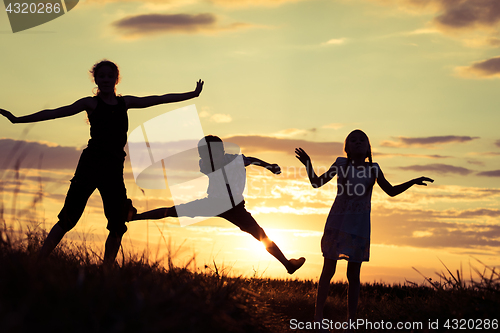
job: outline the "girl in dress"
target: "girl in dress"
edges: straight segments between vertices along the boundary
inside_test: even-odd
[[[338,175],[337,186],[338,192],[326,222],[324,234],[320,243],[324,258],[324,264],[318,286],[314,320],[320,323],[323,319],[323,311],[331,280],[336,270],[337,260],[344,259],[348,261],[347,276],[349,286],[348,291],[348,320],[355,320],[359,295],[361,262],[369,260],[371,196],[373,187],[376,181],[383,191],[392,197],[402,193],[414,185],[426,185],[425,181],[434,182],[431,178],[423,177],[417,178],[396,186],[391,185],[385,178],[378,164],[372,162],[371,147],[367,136],[362,130],[354,130],[346,137],[344,149],[348,158],[338,157],[330,169],[321,176],[317,176],[313,169],[310,158],[302,148],[295,149],[296,156],[306,167],[308,176],[312,186],[317,189],[330,181],[334,176]]]
[[[65,200],[64,206],[58,216],[59,221],[53,226],[46,239],[39,254],[40,258],[46,258],[59,243],[65,234],[75,226],[82,214],[88,199],[95,189],[99,189],[103,202],[104,212],[108,222],[107,227],[109,234],[105,245],[104,264],[114,263],[121,243],[122,237],[127,229],[125,224],[136,211],[127,197],[123,176],[123,170],[125,154],[124,147],[127,141],[128,121],[127,110],[131,108],[145,108],[160,104],[184,101],[199,96],[203,86],[203,81],[199,80],[194,91],[176,94],[167,94],[159,96],[138,97],[117,95],[115,90],[120,78],[117,65],[110,61],[104,60],[95,64],[90,71],[97,86],[97,94],[93,97],[85,97],[69,105],[49,110],[44,110],[18,118],[8,111],[0,109],[0,114],[7,118],[13,123],[30,123],[71,116],[86,110],[90,124],[90,134],[91,138],[88,143],[88,147],[83,150]]]

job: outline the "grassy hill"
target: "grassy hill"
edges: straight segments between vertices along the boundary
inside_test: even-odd
[[[230,277],[220,272],[216,265],[204,271],[194,272],[182,267],[174,267],[169,259],[166,264],[150,262],[144,257],[123,258],[122,266],[106,269],[100,265],[101,258],[87,246],[62,242],[47,261],[38,262],[36,254],[45,235],[40,232],[29,232],[20,238],[3,228],[0,239],[0,332],[312,332],[305,329],[297,329],[313,318],[316,281]],[[445,332],[446,319],[455,320],[457,329],[461,325],[486,328],[486,320],[500,319],[500,276],[497,270],[484,266],[479,281],[465,283],[460,272],[442,274],[438,281],[429,280],[429,286],[420,286],[409,283],[405,285],[362,284],[358,318],[365,320],[365,325],[355,332],[385,331],[379,328],[382,321],[395,326],[397,322],[410,323],[418,322],[423,325],[393,331],[406,332]],[[332,284],[325,314],[333,327],[346,319],[347,285],[342,283]],[[435,323],[437,319],[439,325],[438,329],[429,329],[430,322]],[[372,329],[367,329],[366,321],[372,322]],[[450,320],[448,328],[453,328],[454,322]],[[494,322],[490,322],[489,328],[494,328]]]

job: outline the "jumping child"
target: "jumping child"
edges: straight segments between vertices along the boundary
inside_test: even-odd
[[[89,197],[97,187],[101,195],[105,215],[108,221],[107,228],[109,232],[105,246],[104,265],[114,264],[123,236],[127,229],[125,222],[136,212],[126,194],[123,176],[123,171],[125,155],[124,148],[127,141],[128,121],[127,110],[133,108],[145,108],[161,104],[183,101],[197,97],[202,91],[203,81],[199,80],[194,91],[184,93],[145,97],[123,96],[116,94],[116,87],[120,79],[119,70],[116,64],[106,59],[95,64],[90,71],[97,86],[97,94],[93,97],[83,97],[72,104],[54,109],[44,110],[25,116],[17,117],[8,111],[0,109],[0,114],[6,117],[13,123],[30,123],[71,116],[86,110],[90,124],[90,139],[87,147],[83,150],[65,200],[64,206],[58,216],[59,220],[50,231],[39,253],[39,259],[46,258],[59,243],[65,234],[76,225],[83,212]]]
[[[348,293],[348,320],[355,320],[359,295],[361,262],[369,260],[371,196],[373,187],[376,181],[383,191],[392,197],[400,194],[414,185],[428,185],[424,182],[433,182],[431,178],[423,177],[417,178],[393,187],[386,179],[378,164],[372,162],[371,147],[367,136],[362,130],[354,130],[346,137],[344,149],[348,158],[338,157],[329,170],[319,177],[314,172],[310,158],[302,148],[296,148],[297,158],[305,165],[312,187],[318,188],[324,185],[337,175],[337,195],[327,219],[321,243],[321,247],[324,258],[324,264],[318,285],[315,309],[314,322],[321,322],[323,318],[323,312],[331,280],[336,270],[337,260],[344,259],[348,261],[347,276],[349,286]]]
[[[198,144],[199,161],[200,171],[209,177],[209,185],[207,191],[208,197],[176,206],[160,208],[135,215],[131,220],[160,219],[166,217],[186,216],[193,217],[199,216],[222,217],[237,226],[243,231],[250,234],[265,245],[267,251],[283,264],[283,265],[291,275],[304,264],[306,258],[292,259],[288,260],[274,242],[269,239],[265,232],[246,209],[243,194],[246,178],[245,166],[252,165],[263,167],[275,174],[280,174],[282,169],[276,164],[270,164],[257,158],[225,153],[223,142],[219,137],[209,135],[200,140]]]

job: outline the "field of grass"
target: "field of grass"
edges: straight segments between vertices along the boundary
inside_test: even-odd
[[[0,333],[23,332],[216,332],[312,332],[307,327],[313,317],[317,281],[289,279],[285,280],[232,276],[230,271],[218,267],[216,262],[203,270],[172,265],[176,250],[170,250],[165,260],[151,261],[148,255],[119,254],[120,264],[112,268],[106,268],[101,265],[102,255],[93,248],[95,244],[84,242],[72,243],[64,239],[47,260],[37,261],[37,254],[47,233],[36,228],[13,231],[12,226],[19,224],[5,222],[2,173],[0,177]],[[451,272],[443,263],[444,272],[439,274],[436,281],[428,277],[425,286],[409,282],[404,285],[362,284],[357,318],[366,321],[355,332],[385,332],[391,323],[394,332],[436,332],[497,330],[500,317],[500,275],[498,270],[479,263],[480,270],[470,267],[479,278],[466,280],[462,271]],[[347,305],[347,285],[343,283],[332,283],[324,317],[329,319],[333,331],[341,332],[337,325],[345,321]],[[44,197],[40,180],[40,189],[33,197],[31,205],[22,211],[16,210],[16,200],[22,182],[18,166],[10,177],[17,181],[12,196],[11,216],[23,215],[30,220],[39,221],[36,209]],[[396,329],[398,323],[407,324],[406,328]]]
[[[298,329],[300,322],[310,322],[313,316],[317,281],[231,277],[227,272],[223,274],[216,264],[202,271],[194,271],[181,267],[174,267],[168,259],[166,263],[151,262],[143,256],[129,256],[121,254],[121,265],[108,270],[101,266],[101,257],[92,250],[91,245],[62,242],[49,259],[42,262],[37,261],[37,253],[45,234],[40,231],[28,231],[21,235],[10,231],[5,224],[0,233],[0,332],[307,332],[312,330]],[[427,286],[410,284],[402,285],[362,284],[358,317],[371,322],[373,330],[361,325],[357,331],[388,331],[375,328],[382,323],[422,323],[421,327],[396,330],[402,332],[441,332],[448,331],[444,326],[447,319],[457,319],[449,322],[450,328],[463,326],[487,328],[487,320],[500,319],[500,276],[497,270],[484,266],[478,281],[465,281],[461,272],[446,271],[435,281],[430,280]],[[331,286],[325,317],[335,322],[344,322],[346,317],[347,284],[336,283]],[[438,329],[428,329],[430,324],[439,320]],[[494,328],[494,322],[490,322],[489,327]]]

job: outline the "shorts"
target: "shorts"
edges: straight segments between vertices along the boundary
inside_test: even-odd
[[[244,200],[234,207],[220,214],[214,214],[213,207],[217,207],[217,199],[207,197],[202,199],[175,206],[177,212],[181,206],[181,211],[188,211],[186,215],[191,217],[200,216],[217,216],[225,219],[237,226],[243,231],[248,233],[258,240],[261,241],[267,238],[265,231],[261,228],[251,214],[246,210]]]
[[[87,147],[82,153],[76,170],[66,197],[64,205],[58,216],[59,220],[58,224],[66,231],[70,230],[75,226],[82,215],[90,195],[98,188],[103,202],[104,212],[108,221],[107,225],[107,229],[112,232],[122,235],[127,231],[126,222],[128,212],[131,206],[131,202],[127,199],[123,176],[124,159],[125,153],[112,155],[108,153],[90,150]]]

